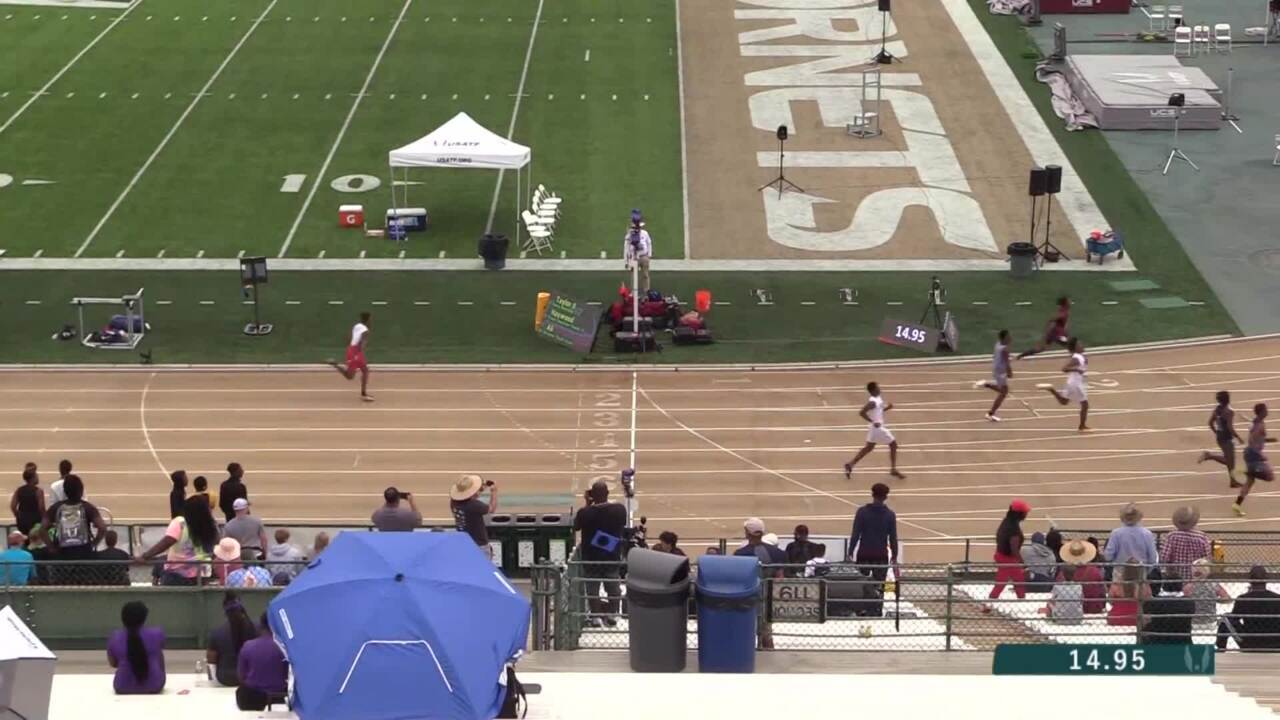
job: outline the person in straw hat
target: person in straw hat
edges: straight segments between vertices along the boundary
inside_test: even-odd
[[[492,550],[489,544],[485,516],[497,512],[498,502],[498,491],[496,483],[492,480],[486,481],[480,475],[467,474],[460,477],[450,490],[450,508],[457,531],[467,533],[478,546],[492,557]],[[489,499],[487,503],[480,500],[478,496],[485,488],[489,488]]]
[[[215,561],[213,565],[213,574],[219,583],[225,584],[229,574],[242,568],[242,548],[238,540],[232,537],[224,537],[214,546],[213,553]]]
[[[1083,569],[1090,568],[1096,573],[1097,569],[1088,565],[1096,555],[1096,548],[1087,541],[1076,539],[1062,547],[1062,563],[1052,590],[1051,598],[1047,606],[1047,614],[1057,622],[1063,624],[1081,624],[1085,611],[1084,579],[1079,576],[1092,574]],[[1098,573],[1096,581],[1101,582],[1102,578]]]
[[[1196,528],[1200,517],[1199,509],[1191,506],[1183,506],[1176,509],[1172,516],[1172,522],[1176,529],[1164,535],[1161,541],[1159,557],[1163,579],[1180,581],[1190,576],[1190,565],[1197,560],[1210,558],[1212,553],[1212,545],[1207,535]]]
[[[1154,535],[1150,530],[1141,525],[1143,514],[1136,504],[1130,503],[1122,508],[1120,515],[1122,525],[1111,532],[1104,547],[1103,554],[1108,563],[1121,564],[1134,560],[1149,569],[1158,565],[1158,555]]]
[[[1063,545],[1060,551],[1062,563],[1056,579],[1057,583],[1074,582],[1081,584],[1083,601],[1083,613],[1088,614],[1100,614],[1106,612],[1106,599],[1107,589],[1102,571],[1094,561],[1099,553],[1096,544],[1086,539],[1075,539]]]

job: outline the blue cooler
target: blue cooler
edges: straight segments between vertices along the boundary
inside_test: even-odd
[[[422,232],[427,229],[428,215],[425,208],[389,208],[386,212],[386,224],[389,228],[393,223],[398,224],[408,232]]]
[[[698,655],[700,672],[753,673],[755,666],[757,619],[761,583],[759,561],[753,557],[707,555],[699,559],[696,588],[698,623]]]

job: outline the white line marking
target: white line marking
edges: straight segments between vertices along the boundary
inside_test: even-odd
[[[397,32],[413,0],[405,0],[402,10],[392,26],[366,77],[363,85],[356,97],[342,126],[324,161],[300,210],[279,252],[277,257],[285,257],[302,221],[311,204],[320,185],[326,179],[326,174],[365,94],[368,90],[376,72]]]
[[[92,40],[51,78],[46,83],[35,95],[15,111],[4,124],[0,126],[0,134],[2,134],[40,97],[44,94],[86,54],[108,33],[138,7],[142,4],[143,0],[138,0],[135,4],[131,5]]]
[[[330,305],[343,305],[345,301],[339,300],[331,300],[327,302]]]
[[[301,301],[293,300],[286,300],[285,303],[287,305],[302,305]]]
[[[237,259],[242,259],[245,255],[245,251],[243,250],[239,250],[236,256]]]
[[[590,49],[586,49],[584,57],[584,62],[589,62],[590,60]]]
[[[139,421],[147,448],[156,464],[162,472],[164,476],[169,477],[169,472],[161,460],[152,442],[146,419],[146,400],[152,383],[156,377],[158,373],[152,373],[142,391],[139,406]]]
[[[373,301],[372,300],[371,305],[376,306],[384,306],[388,305],[388,301]]]
[[[214,305],[216,301],[210,300],[202,300],[198,302],[201,305]]]
[[[474,305],[474,302],[470,301],[457,301],[457,305],[462,306],[469,306]]]
[[[124,257],[125,251],[122,249],[117,251],[115,257],[119,258]]]
[[[25,303],[27,305],[40,305],[42,301],[38,300],[26,300]]]
[[[512,306],[516,305],[516,301],[500,301],[500,305],[507,306]]]
[[[1102,301],[1101,304],[1105,306],[1111,306],[1118,305],[1118,301],[1110,300],[1106,301]]]
[[[367,250],[361,250],[358,255],[359,259],[365,259],[367,254]]]
[[[203,258],[205,253],[204,249],[198,250],[198,251],[196,255],[197,258]]]
[[[275,6],[278,0],[273,0],[233,48],[159,144],[110,207],[73,256],[79,258],[85,251],[152,164],[158,157],[215,82]]]
[[[317,257],[321,259],[322,259],[326,256],[327,250],[320,250]]]
[[[158,300],[154,303],[157,305],[165,305],[165,306],[174,304],[173,303],[173,301],[169,300]]]
[[[1032,305],[1032,302],[1028,301],[1019,301],[1015,302],[1016,307],[1017,306],[1028,306]]]
[[[39,249],[37,250],[36,250],[32,257],[34,258],[38,258],[42,256],[44,251],[42,250],[44,249]]]
[[[519,112],[530,65],[538,28],[540,23],[545,0],[539,0],[527,48],[521,75],[516,92],[515,101],[506,138],[510,141],[513,136]],[[500,169],[496,183],[485,231],[486,235],[491,233],[497,211],[502,184],[505,174],[505,169]],[[517,188],[517,199],[520,193]]]
[[[431,301],[414,301],[414,305],[417,306],[427,306],[431,305]]]

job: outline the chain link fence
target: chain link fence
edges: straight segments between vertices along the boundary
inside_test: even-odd
[[[763,614],[760,637],[763,649],[795,650],[938,651],[989,650],[1002,643],[1153,643],[1166,642],[1216,644],[1227,650],[1272,646],[1280,651],[1280,616],[1238,610],[1234,600],[1249,590],[1250,565],[1214,563],[1208,577],[1173,581],[1162,580],[1172,568],[1142,567],[1135,581],[1122,566],[1091,564],[1092,569],[1068,580],[1006,582],[997,597],[992,597],[999,566],[994,564],[877,566],[833,563],[819,566],[763,566],[759,611]],[[538,568],[542,592],[535,590],[535,629],[541,616],[550,630],[535,634],[536,649],[626,649],[630,631],[625,586],[625,563],[570,563]],[[688,647],[697,648],[697,608],[691,592],[687,630]]]
[[[29,587],[100,587],[174,586],[179,587],[220,586],[231,588],[276,587],[286,586],[306,568],[307,562],[277,561],[246,562],[240,561],[154,562],[142,563],[129,559],[112,560],[96,559],[72,560],[28,560],[7,556],[0,558],[0,590],[10,592]]]

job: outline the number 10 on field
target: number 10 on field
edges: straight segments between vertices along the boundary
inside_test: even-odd
[[[364,174],[351,174],[335,177],[330,183],[330,187],[335,191],[345,193],[360,193],[372,191],[381,186],[381,179],[375,176]],[[300,193],[304,188],[308,175],[304,174],[289,174],[282,177],[280,193]]]

